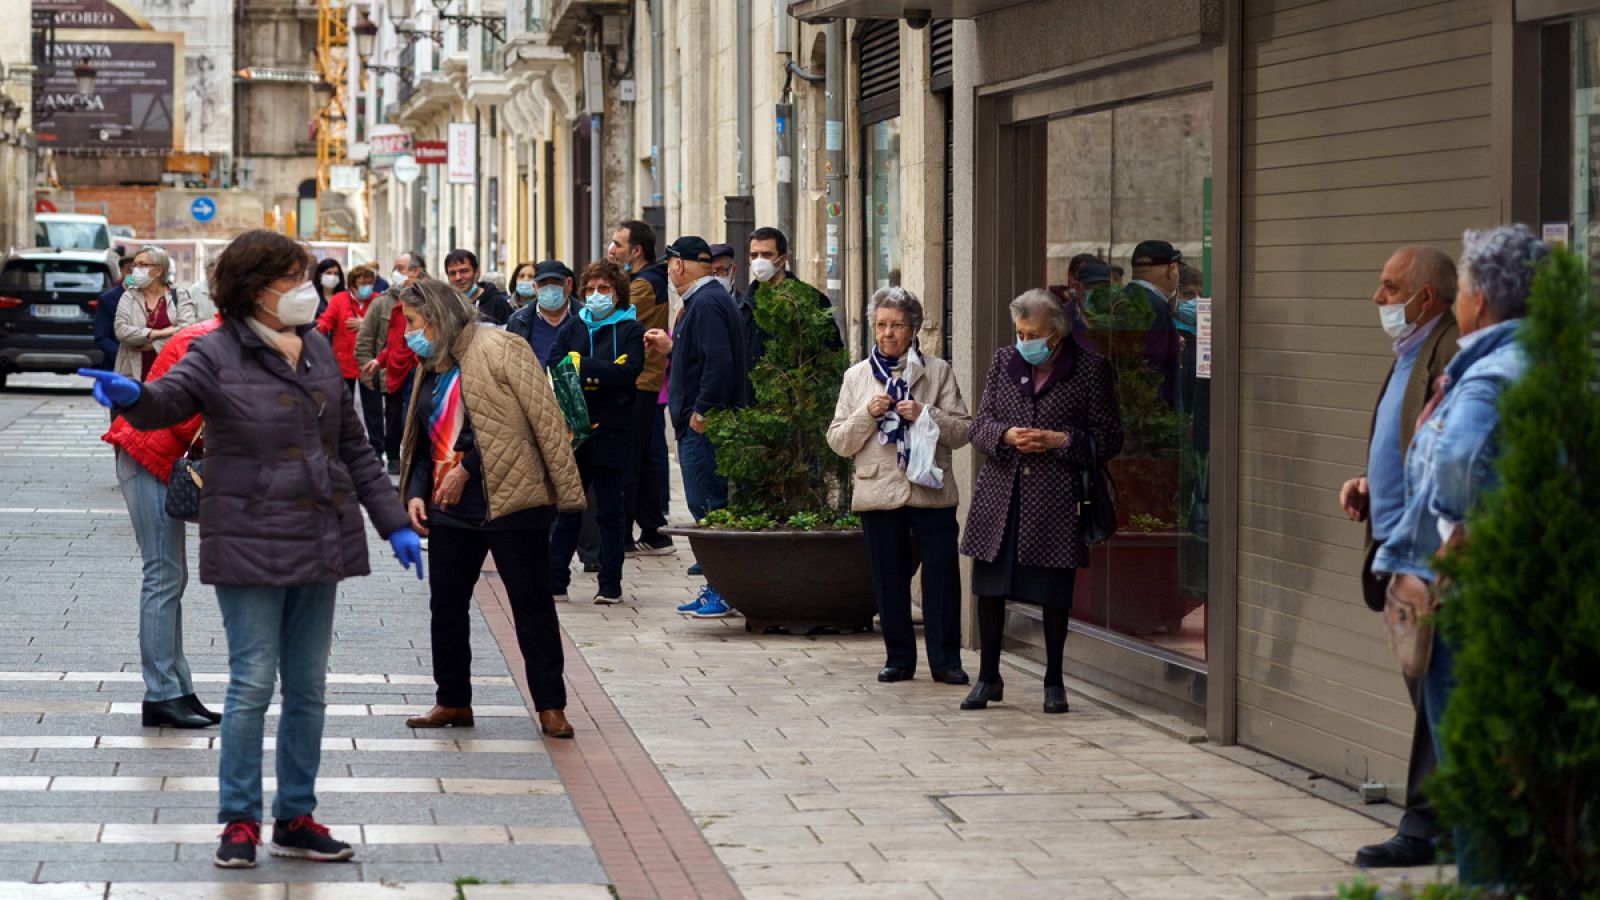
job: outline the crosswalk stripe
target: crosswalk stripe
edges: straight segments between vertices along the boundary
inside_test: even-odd
[[[439,793],[469,795],[503,795],[552,796],[566,793],[560,781],[545,779],[432,778],[374,777],[320,777],[317,781],[318,793]],[[217,792],[219,778],[212,776],[0,776],[0,792]],[[276,778],[266,777],[263,781],[264,790],[275,790]]]
[[[39,715],[73,713],[90,713],[130,715],[142,714],[141,702],[44,702],[29,700],[25,701],[0,701],[0,714],[18,714]],[[421,715],[432,709],[430,705],[373,704],[327,704],[324,715],[331,717],[405,717]],[[523,706],[499,705],[473,706],[474,715],[478,718],[530,718],[530,712]],[[278,716],[281,712],[280,704],[270,704],[266,716]]]
[[[209,750],[220,748],[220,737],[166,735],[154,736],[109,735],[96,736],[0,735],[0,749],[97,749],[120,750]],[[321,748],[325,751],[482,753],[547,753],[544,744],[538,740],[494,739],[363,738],[323,738]],[[266,749],[276,749],[276,738],[267,736],[264,743]]]
[[[614,896],[607,885],[571,883],[462,884],[458,892],[457,884],[436,882],[392,882],[254,883],[230,881],[226,882],[128,882],[44,883],[0,882],[0,896],[10,900],[188,900],[458,900],[592,900],[609,900]]]
[[[109,672],[15,671],[0,671],[0,682],[13,681],[40,682],[106,682],[142,683],[142,673],[129,671]],[[331,673],[326,676],[327,684],[360,684],[435,685],[433,677],[428,675],[353,673]],[[470,683],[479,686],[511,686],[516,684],[510,676],[473,676]],[[228,683],[228,672],[197,672],[192,674],[192,681],[200,683]]]
[[[362,825],[323,823],[332,830],[336,838],[353,844],[376,845],[401,844],[460,844],[479,845],[530,844],[576,846],[591,845],[587,833],[583,827],[478,825]],[[47,823],[0,823],[0,843],[156,843],[161,844],[216,843],[221,827],[215,824]]]

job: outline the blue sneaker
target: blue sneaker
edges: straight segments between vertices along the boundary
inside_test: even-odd
[[[717,592],[707,586],[704,605],[690,614],[693,618],[706,619],[727,617],[732,612]]]
[[[687,603],[680,605],[676,608],[679,613],[685,615],[692,615],[698,612],[706,604],[708,596],[716,596],[709,585],[702,585],[698,596],[693,600]]]
[[[699,563],[697,562],[688,567],[687,574],[690,576],[699,577],[703,576],[703,572]]]

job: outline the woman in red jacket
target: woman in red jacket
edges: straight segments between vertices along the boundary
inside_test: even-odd
[[[384,417],[382,392],[359,381],[360,367],[355,355],[356,336],[367,310],[376,294],[378,275],[376,264],[366,263],[350,269],[346,283],[348,288],[332,295],[325,310],[318,320],[317,329],[329,338],[343,378],[354,399],[359,398],[363,421],[370,444],[381,460],[384,448]]]
[[[165,511],[168,480],[175,462],[198,440],[201,418],[197,416],[174,427],[147,432],[137,431],[118,416],[102,439],[116,448],[117,475],[143,562],[139,618],[139,640],[142,674],[146,689],[142,709],[142,724],[146,727],[202,728],[220,722],[222,716],[207,709],[194,693],[189,666],[183,653],[181,600],[187,583],[184,522],[168,517]],[[183,356],[193,340],[215,330],[221,322],[215,318],[184,328],[168,340],[150,368],[148,382],[159,378]]]

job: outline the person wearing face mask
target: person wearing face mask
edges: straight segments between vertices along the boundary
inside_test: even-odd
[[[400,442],[406,406],[410,396],[409,373],[416,359],[404,345],[404,318],[396,308],[398,291],[411,281],[427,276],[421,255],[415,251],[404,251],[396,255],[389,290],[381,290],[368,307],[357,333],[354,351],[362,384],[376,390],[383,395],[384,408],[382,434],[389,475],[400,474]],[[384,368],[384,359],[399,367],[395,373],[379,370]]]
[[[976,482],[960,552],[973,558],[971,591],[977,595],[981,670],[961,709],[981,709],[1004,698],[999,663],[1007,600],[1042,607],[1046,663],[1043,710],[1048,714],[1068,711],[1063,678],[1063,655],[1077,569],[1088,564],[1088,550],[1081,536],[1079,472],[1120,454],[1123,435],[1111,361],[1071,338],[1070,322],[1060,302],[1044,288],[1023,293],[1009,304],[1016,342],[996,351],[970,432],[970,442],[986,456]]]
[[[550,350],[548,361],[551,366],[563,357],[573,357],[583,389],[592,429],[589,438],[577,448],[576,456],[585,491],[593,498],[599,540],[597,604],[609,605],[622,602],[621,579],[627,523],[624,510],[624,478],[631,434],[637,378],[644,365],[644,331],[629,303],[628,281],[619,268],[608,262],[596,261],[585,268],[579,281],[584,307],[561,328]],[[550,586],[558,601],[566,598],[571,576],[571,558],[578,547],[583,514],[567,513],[559,517],[549,543]]]
[[[119,345],[114,368],[119,374],[141,381],[145,379],[165,341],[182,328],[198,321],[198,314],[187,290],[169,286],[170,260],[166,252],[158,247],[147,245],[138,251],[128,278],[128,286],[117,302],[114,330]]]
[[[645,333],[646,348],[671,355],[671,375],[668,386],[670,419],[678,442],[678,454],[686,498],[691,515],[698,522],[711,511],[724,508],[728,501],[728,480],[717,472],[715,448],[706,432],[706,415],[716,410],[737,407],[747,395],[747,368],[738,311],[727,293],[711,274],[711,248],[703,238],[685,235],[667,248],[670,280],[685,304],[671,335],[657,328]],[[678,608],[680,612],[705,618],[727,616],[730,610],[711,586],[707,584],[698,598]]]
[[[514,274],[513,284],[519,296],[525,299],[524,305],[511,316],[507,323],[507,330],[527,341],[542,365],[548,365],[551,348],[559,331],[581,307],[573,295],[573,274],[566,264],[558,260],[546,260],[535,265],[524,263]]]
[[[669,476],[666,448],[667,360],[663,352],[646,347],[644,366],[637,380],[624,481],[624,493],[629,532],[626,542],[626,556],[662,556],[676,553],[672,539],[659,531],[666,526],[669,504]],[[670,294],[667,259],[656,261],[657,237],[650,225],[638,220],[625,220],[616,229],[606,255],[629,277],[629,304],[645,332],[669,328]],[[636,540],[632,537],[635,526],[639,532]]]
[[[218,259],[213,292],[223,323],[199,341],[160,378],[143,384],[113,373],[85,370],[97,401],[115,410],[136,430],[167,428],[202,415],[206,457],[199,513],[201,582],[214,585],[227,639],[229,679],[221,727],[218,822],[224,826],[213,864],[225,868],[254,868],[263,815],[262,761],[265,718],[279,679],[283,704],[276,731],[276,784],[271,853],[314,861],[348,860],[354,851],[312,818],[324,725],[325,688],[339,581],[370,574],[363,509],[403,565],[424,577],[419,539],[368,444],[328,342],[312,326],[319,298],[309,279],[312,261],[305,248],[287,236],[259,228],[234,238]]]
[[[356,338],[365,315],[377,295],[378,272],[375,264],[367,263],[355,267],[349,271],[347,288],[332,295],[325,310],[318,318],[317,329],[329,339],[348,389],[359,401],[369,443],[381,459],[384,449],[383,394],[359,378],[360,366],[355,353]]]
[[[1129,287],[1142,291],[1148,300],[1155,315],[1155,321],[1145,333],[1145,359],[1162,378],[1159,395],[1168,405],[1176,408],[1180,344],[1173,318],[1171,299],[1177,294],[1181,253],[1167,241],[1145,240],[1136,245],[1131,259],[1134,278]]]
[[[506,292],[492,282],[479,280],[480,268],[477,256],[470,250],[458,248],[450,251],[445,258],[445,271],[450,284],[470,302],[484,320],[503,327],[514,311]]]
[[[317,263],[312,280],[319,296],[319,303],[317,314],[319,320],[325,312],[331,299],[335,294],[345,291],[345,273],[339,261],[330,257],[321,260]]]
[[[790,246],[787,236],[779,229],[772,227],[760,227],[751,233],[748,255],[752,282],[739,301],[741,325],[745,340],[747,369],[753,369],[764,353],[764,337],[755,321],[755,306],[759,287],[763,284],[775,287],[787,281],[795,282],[814,296],[819,307],[833,312],[828,295],[801,281],[788,270]],[[836,335],[829,343],[834,350],[843,346],[842,338]]]
[[[1350,520],[1366,522],[1366,551],[1361,572],[1362,595],[1370,610],[1383,611],[1389,578],[1374,573],[1372,566],[1378,549],[1396,528],[1406,504],[1405,477],[1407,456],[1420,412],[1431,403],[1445,370],[1457,353],[1460,330],[1451,308],[1457,294],[1457,269],[1448,256],[1430,247],[1402,247],[1393,253],[1383,267],[1373,301],[1377,308],[1377,322],[1392,342],[1393,358],[1371,418],[1366,471],[1343,483],[1338,504]],[[1405,812],[1396,834],[1386,841],[1359,848],[1355,859],[1358,866],[1380,868],[1425,865],[1434,861],[1438,826],[1421,785],[1435,770],[1434,748],[1428,736],[1427,713],[1420,679],[1405,678],[1416,714],[1409,759]]]
[[[570,739],[574,732],[566,719],[561,634],[548,580],[546,548],[552,515],[583,509],[584,497],[567,430],[548,379],[524,341],[499,329],[482,328],[474,312],[450,285],[431,279],[413,280],[399,293],[409,347],[421,358],[403,440],[406,475],[403,490],[412,527],[429,536],[431,640],[437,704],[425,714],[407,719],[407,728],[473,727],[470,630],[472,595],[487,555],[492,552],[508,600],[528,685],[544,735]]]

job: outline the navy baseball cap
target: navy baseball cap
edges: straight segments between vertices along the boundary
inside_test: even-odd
[[[735,258],[735,251],[732,245],[726,244],[715,244],[710,246],[710,252],[713,260],[723,258]]]
[[[1182,254],[1168,242],[1157,240],[1145,240],[1136,245],[1130,260],[1133,266],[1164,265],[1182,260]]]
[[[714,258],[709,244],[702,238],[698,236],[684,236],[679,238],[666,248],[666,257],[710,264]]]
[[[535,282],[542,282],[552,280],[562,280],[572,278],[573,274],[569,267],[559,260],[548,260],[540,262],[535,266],[534,275]]]

